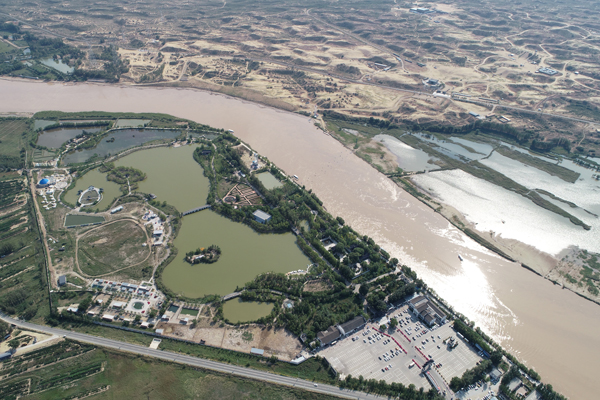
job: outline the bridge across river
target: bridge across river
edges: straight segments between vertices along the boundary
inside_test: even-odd
[[[206,209],[211,208],[211,205],[207,204],[206,205],[192,209],[189,210],[182,213],[182,217],[183,216],[200,211]]]

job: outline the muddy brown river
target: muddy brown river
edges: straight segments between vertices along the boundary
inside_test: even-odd
[[[316,192],[332,215],[340,216],[358,231],[372,237],[394,256],[417,271],[422,278],[457,310],[473,320],[491,336],[541,374],[544,380],[569,397],[579,399],[596,398],[593,382],[600,365],[597,351],[600,347],[600,307],[535,275],[516,264],[504,260],[480,246],[453,227],[443,218],[409,195],[333,139],[314,127],[308,118],[217,94],[184,89],[147,88],[84,84],[42,83],[26,81],[0,80],[0,112],[34,112],[43,110],[86,111],[92,110],[167,113],[217,127],[234,130],[235,134],[290,175],[298,175],[302,184]]]

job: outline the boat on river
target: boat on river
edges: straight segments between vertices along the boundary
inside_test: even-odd
[[[458,257],[461,262],[463,261],[463,259],[459,253]]]

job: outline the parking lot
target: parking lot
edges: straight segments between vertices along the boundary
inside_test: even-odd
[[[431,371],[432,377],[439,383],[441,390],[447,390],[450,395],[447,385],[454,376],[461,376],[466,370],[474,367],[481,358],[466,342],[458,338],[455,332],[448,323],[430,330],[409,311],[407,306],[403,306],[393,311],[381,322],[386,323],[389,318],[395,317],[401,322],[395,331],[384,331],[390,337],[377,333],[380,323],[369,323],[362,330],[352,334],[335,344],[320,351],[320,355],[326,358],[339,374],[357,377],[361,375],[366,379],[382,379],[389,383],[396,382],[428,389],[432,386],[421,373],[421,367],[431,356],[434,366]],[[459,344],[453,349],[443,341],[452,336]],[[400,346],[408,353],[406,354],[400,350]],[[414,360],[416,365],[411,366]]]

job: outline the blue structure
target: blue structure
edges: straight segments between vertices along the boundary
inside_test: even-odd
[[[44,178],[40,180],[37,186],[40,188],[44,188],[49,186],[50,183],[48,179],[46,178]]]

